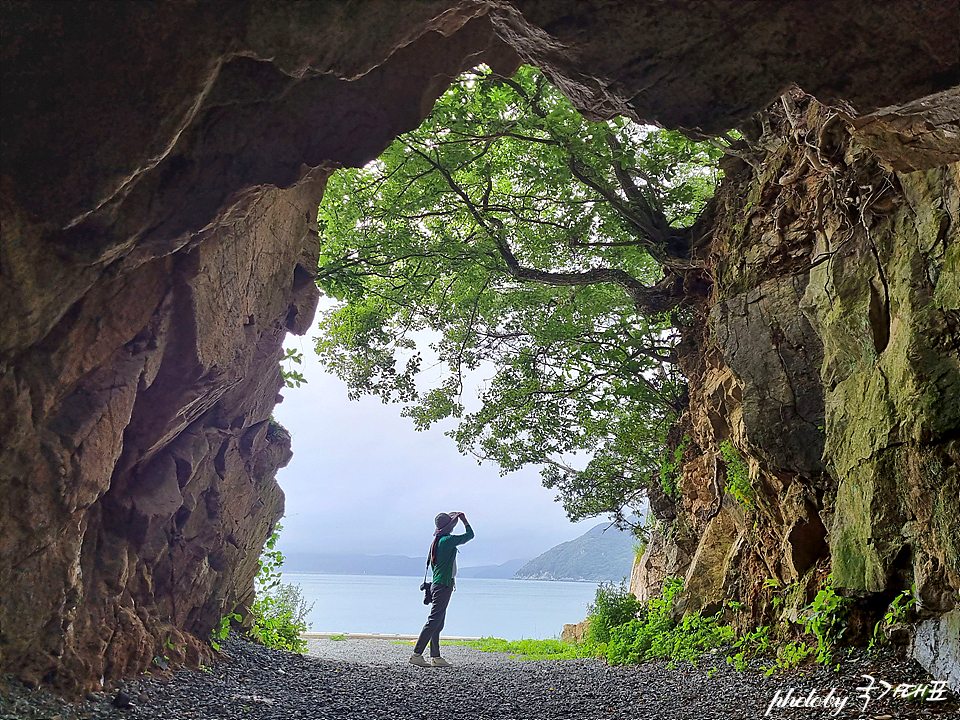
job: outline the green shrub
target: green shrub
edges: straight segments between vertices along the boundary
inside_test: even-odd
[[[780,646],[777,651],[774,665],[762,668],[765,670],[765,675],[769,676],[779,671],[785,671],[790,670],[798,666],[808,658],[815,652],[814,648],[809,646],[804,642],[797,641]]]
[[[868,649],[872,650],[887,641],[885,630],[897,624],[905,622],[916,606],[915,587],[913,586],[908,590],[904,590],[893,600],[884,615],[883,619],[876,623],[872,636],[869,642]]]
[[[675,498],[680,498],[679,483],[680,470],[683,464],[683,454],[686,446],[690,440],[689,436],[684,435],[679,445],[671,452],[664,448],[660,469],[661,489],[668,495]]]
[[[675,596],[682,592],[682,582],[677,578],[666,578],[661,597],[651,599],[643,609],[642,618],[635,617],[625,623],[619,623],[610,630],[608,644],[605,655],[610,664],[634,664],[655,656],[649,653],[659,635],[668,632],[675,626],[669,615]]]
[[[814,636],[817,641],[817,663],[831,664],[834,646],[843,635],[846,629],[846,619],[851,609],[852,601],[837,595],[832,585],[827,584],[820,590],[812,603],[805,608],[806,616],[803,621],[806,631]],[[832,582],[832,574],[828,579],[828,583]]]
[[[634,559],[635,562],[639,562],[643,555],[645,551],[648,544],[648,539],[639,539],[633,543]]]
[[[210,643],[214,650],[219,651],[221,646],[219,641],[226,639],[228,636],[232,622],[236,621],[238,622],[242,620],[241,614],[235,613],[231,613],[221,619],[219,626],[215,627],[211,633]]]
[[[762,626],[744,634],[733,644],[737,652],[727,657],[727,662],[737,670],[742,671],[746,669],[750,658],[770,654],[772,646],[769,634],[770,626]]]
[[[249,634],[256,640],[269,647],[297,652],[306,652],[306,642],[299,636],[310,627],[305,618],[313,608],[313,604],[307,605],[302,595],[302,590],[299,585],[282,583],[280,569],[285,558],[276,546],[282,526],[277,526],[266,544],[259,561],[259,568],[255,580],[257,597],[251,609],[254,619]]]
[[[301,589],[298,585],[281,583],[268,592],[261,594],[253,604],[252,611],[255,617],[250,633],[256,640],[269,647],[297,652],[306,652],[306,642],[299,636],[310,627],[304,618],[312,608],[312,604],[308,606],[303,599]]]
[[[704,653],[713,648],[730,643],[733,638],[733,629],[720,623],[720,613],[706,618],[699,613],[687,615],[678,623],[672,619],[673,605],[683,590],[682,580],[678,578],[666,578],[661,596],[650,601],[639,617],[611,629],[605,655],[609,664],[633,664],[656,658],[670,658],[672,668],[681,660],[694,661]]]
[[[588,641],[596,643],[605,643],[609,641],[611,629],[624,624],[636,618],[643,609],[643,604],[631,593],[627,590],[625,582],[621,581],[619,585],[612,583],[601,583],[597,589],[594,602],[588,606],[588,615],[589,624],[586,636]]]

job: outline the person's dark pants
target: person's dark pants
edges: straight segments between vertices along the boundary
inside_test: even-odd
[[[446,612],[452,592],[452,587],[434,582],[431,587],[432,597],[432,606],[427,621],[420,634],[413,652],[421,655],[429,642],[430,648],[430,655],[435,658],[440,657],[440,648],[439,643],[440,633],[444,626]]]

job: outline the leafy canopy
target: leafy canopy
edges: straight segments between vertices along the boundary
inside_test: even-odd
[[[419,430],[452,416],[461,422],[451,434],[461,450],[498,463],[505,473],[529,464],[542,466],[545,485],[557,489],[571,519],[608,513],[623,521],[657,472],[665,429],[683,402],[684,384],[674,364],[677,332],[669,318],[683,298],[682,272],[696,266],[697,217],[713,189],[716,149],[691,143],[677,133],[644,128],[623,119],[588,123],[534,68],[524,67],[511,79],[480,70],[458,78],[418,129],[397,139],[378,160],[359,170],[341,170],[330,181],[319,214],[321,245],[319,287],[342,302],[323,316],[317,350],[326,366],[347,382],[352,398],[365,393],[403,404]],[[447,372],[438,384],[425,392],[417,390],[424,338]],[[463,394],[471,372],[485,375],[480,410],[466,411]]]

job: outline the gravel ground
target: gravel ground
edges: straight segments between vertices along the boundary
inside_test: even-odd
[[[393,641],[378,639],[350,639],[339,641],[324,639],[312,639],[307,641],[309,655],[326,661],[340,661],[378,666],[404,666],[411,655],[414,641]],[[478,667],[493,667],[523,663],[503,653],[486,653],[461,645],[442,643],[442,655],[459,668]],[[424,654],[429,656],[429,647]]]
[[[383,640],[311,640],[309,657],[269,650],[239,639],[230,639],[222,646],[230,659],[202,671],[180,671],[166,678],[147,676],[127,683],[118,691],[91,697],[77,705],[66,704],[44,691],[32,691],[8,678],[0,679],[0,719],[61,719],[154,718],[167,720],[220,718],[241,719],[434,720],[480,719],[501,720],[613,719],[642,718],[673,720],[753,719],[763,717],[775,694],[793,689],[793,697],[822,696],[835,687],[835,696],[849,698],[840,714],[800,707],[773,709],[767,717],[789,720],[804,718],[960,718],[960,706],[955,700],[922,703],[873,699],[864,714],[856,688],[864,682],[859,675],[866,673],[892,684],[924,681],[924,672],[912,662],[892,658],[876,659],[859,653],[844,660],[839,673],[820,668],[768,678],[759,670],[736,672],[725,663],[724,655],[670,671],[662,661],[624,668],[609,667],[595,660],[525,661],[459,646],[444,646],[444,655],[456,666],[451,668],[418,668],[407,663],[411,646]],[[130,699],[128,708],[114,705]]]

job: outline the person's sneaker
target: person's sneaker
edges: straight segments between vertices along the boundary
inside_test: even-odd
[[[430,663],[420,654],[413,653],[408,661],[411,664],[423,667],[431,667]]]
[[[448,662],[448,661],[441,657],[435,657],[431,659],[431,663],[433,667],[451,667],[452,663]]]

